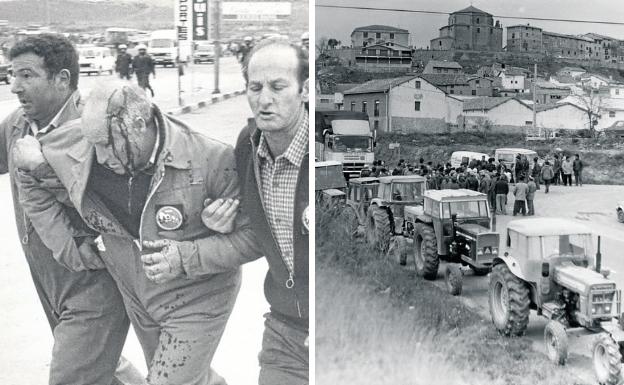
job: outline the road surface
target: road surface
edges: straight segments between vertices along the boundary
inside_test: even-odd
[[[0,180],[0,200],[6,203],[0,207],[0,217],[5,219],[0,225],[0,238],[2,254],[0,258],[0,348],[0,384],[19,385],[46,384],[53,341],[49,327],[40,305],[19,243],[13,218],[8,175],[1,175]],[[267,270],[266,262],[262,259],[245,266],[243,272],[243,284],[235,307],[213,362],[213,367],[232,384],[256,384],[259,370],[257,356],[260,350],[263,327],[263,315],[268,309],[263,292],[263,280]],[[201,132],[230,144],[234,143],[247,118],[251,114],[244,96],[240,96],[179,117]],[[146,367],[140,346],[132,330],[123,352],[145,375]]]

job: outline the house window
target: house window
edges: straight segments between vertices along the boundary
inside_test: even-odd
[[[476,18],[476,23],[479,24],[480,19],[478,18]]]
[[[368,32],[363,32],[363,36],[364,38],[368,38]]]
[[[491,27],[489,30],[490,34],[493,34],[493,30]]]
[[[525,121],[525,125],[529,126],[533,124],[533,122],[531,121]]]
[[[516,38],[515,37],[515,33],[512,33],[512,39]]]
[[[379,122],[380,121],[376,120],[374,122],[374,129],[377,130],[378,130],[379,126]]]
[[[480,84],[480,80],[477,79],[476,82],[477,86],[478,85]]]
[[[352,111],[356,111],[355,110],[356,103],[355,102],[351,102],[350,106],[350,110]]]
[[[379,33],[376,33],[376,38],[381,38],[381,33],[377,32]]]
[[[450,89],[449,92],[450,94],[454,94],[454,89]]]
[[[476,90],[472,90],[471,93],[473,96],[476,96]]]
[[[414,108],[415,106],[415,111],[420,111],[421,109],[421,102],[419,101],[415,101]]]
[[[379,100],[375,100],[374,103],[374,116],[378,117],[379,115],[379,106],[380,102]]]
[[[440,39],[439,44],[440,47],[442,45],[442,41]]]
[[[480,33],[480,29],[481,28],[477,27],[477,33]]]
[[[394,33],[390,33],[389,36],[390,34],[390,39],[394,39],[395,37]]]
[[[619,90],[620,91],[619,89],[615,89],[615,94],[618,95],[620,94]]]
[[[609,117],[613,118],[614,117],[616,116],[616,112],[614,111],[609,111]]]
[[[416,89],[420,89],[421,87],[421,82],[419,81],[415,81],[415,87]]]
[[[364,101],[362,103],[362,112],[367,113],[367,103],[368,102]]]

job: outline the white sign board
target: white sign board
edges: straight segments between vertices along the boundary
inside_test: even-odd
[[[400,148],[400,143],[396,142],[397,143],[390,143],[389,145],[389,149],[393,149]]]
[[[227,1],[222,3],[222,16],[224,21],[260,21],[285,19],[291,15],[292,7],[292,2],[231,2]]]

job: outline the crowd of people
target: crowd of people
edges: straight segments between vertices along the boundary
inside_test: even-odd
[[[395,167],[390,167],[382,160],[376,160],[370,169],[363,169],[361,177],[378,177],[394,175],[419,175],[425,177],[427,181],[427,189],[467,189],[477,191],[488,195],[490,206],[497,214],[506,215],[509,192],[514,196],[514,202],[513,215],[535,215],[534,203],[535,193],[544,186],[545,193],[549,193],[551,184],[557,185],[572,186],[572,174],[577,186],[582,186],[582,174],[584,166],[579,154],[575,154],[572,161],[569,155],[557,154],[547,157],[541,163],[539,157],[534,157],[531,163],[525,155],[517,155],[513,163],[499,162],[492,158],[471,159],[454,168],[450,162],[444,164],[427,161],[422,157],[414,164],[401,158]]]

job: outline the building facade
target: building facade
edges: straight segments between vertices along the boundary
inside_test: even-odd
[[[542,53],[543,51],[542,36],[542,28],[532,26],[528,25],[516,25],[507,27],[507,41],[506,50],[509,52],[521,52]]]
[[[430,44],[431,50],[441,50],[458,49],[469,50],[502,51],[502,38],[503,30],[498,21],[494,22],[493,16],[472,6],[455,12],[450,15],[448,21],[448,25],[441,27],[439,31],[439,37],[432,39]]]
[[[405,47],[409,47],[409,31],[407,30],[385,25],[371,25],[360,27],[354,29],[351,35],[351,44],[353,48],[365,47],[378,44],[383,44],[388,46],[399,45]]]
[[[463,67],[458,63],[453,61],[449,61],[429,60],[423,70],[423,74],[463,74]]]
[[[355,53],[355,65],[367,71],[378,72],[388,71],[389,72],[400,70],[408,71],[412,66],[411,51],[408,47],[399,45],[389,46],[382,44],[375,44],[369,46],[363,47]]]

